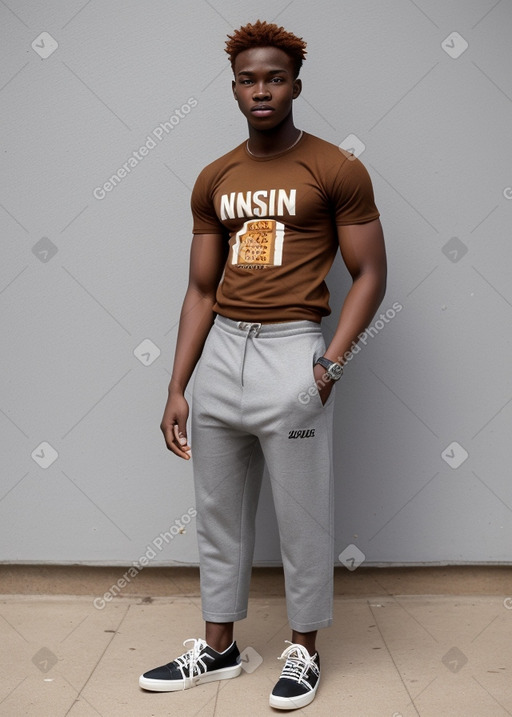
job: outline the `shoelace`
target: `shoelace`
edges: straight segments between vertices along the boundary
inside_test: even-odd
[[[200,657],[201,652],[208,644],[202,639],[196,639],[192,638],[184,641],[183,644],[185,647],[187,643],[192,642],[194,647],[175,660],[175,662],[180,669],[184,681],[190,680],[194,682],[198,680],[201,674],[206,671],[207,667]],[[188,676],[185,672],[186,668],[188,671]]]
[[[295,680],[301,684],[304,676],[310,668],[317,676],[319,672],[318,665],[310,655],[306,648],[300,645],[287,641],[289,645],[278,659],[286,661],[282,671],[281,676]],[[311,685],[305,680],[305,684],[311,689]]]

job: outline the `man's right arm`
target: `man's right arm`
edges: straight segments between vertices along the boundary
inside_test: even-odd
[[[223,272],[227,254],[227,241],[221,234],[196,234],[192,241],[190,259],[189,281],[181,312],[172,374],[168,392],[168,397],[161,424],[161,428],[168,448],[178,456],[186,459],[190,459],[190,447],[187,440],[187,423],[189,407],[184,395],[186,387],[202,352],[205,341],[213,322],[215,314],[213,310],[217,287]]]

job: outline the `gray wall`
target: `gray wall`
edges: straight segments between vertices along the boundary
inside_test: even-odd
[[[351,569],[360,564],[394,564],[510,562],[512,540],[511,421],[512,417],[510,239],[512,211],[511,128],[512,112],[511,48],[512,8],[509,0],[434,0],[350,1],[261,0],[257,7],[246,0],[34,2],[11,0],[0,4],[1,207],[2,261],[0,267],[2,464],[0,498],[0,561],[128,565],[144,556],[150,564],[194,564],[197,560],[191,466],[167,454],[159,428],[171,368],[180,305],[186,286],[191,224],[189,194],[199,169],[246,138],[246,126],[230,94],[231,74],[223,48],[226,32],[258,17],[278,22],[307,40],[309,53],[302,75],[305,88],[294,109],[298,126],[337,144],[353,133],[366,147],[360,156],[372,176],[387,241],[390,269],[388,291],[373,327],[338,388],[336,408],[336,553]],[[260,503],[257,563],[271,564],[280,560],[277,532],[267,484]],[[333,316],[324,323],[328,339],[349,284],[346,269],[338,260],[331,274]],[[111,192],[97,190],[131,158],[132,165]],[[133,158],[150,135],[153,140],[139,160]]]

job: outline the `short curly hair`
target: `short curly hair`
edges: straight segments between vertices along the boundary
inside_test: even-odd
[[[229,56],[233,72],[237,55],[247,49],[269,46],[276,47],[282,50],[292,59],[294,70],[294,77],[298,77],[306,52],[306,42],[302,39],[287,31],[282,27],[258,20],[253,24],[246,24],[227,37],[225,50]]]

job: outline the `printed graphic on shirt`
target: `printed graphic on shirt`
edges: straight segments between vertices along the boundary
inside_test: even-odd
[[[247,220],[241,229],[236,235],[236,239],[233,245],[231,263],[240,267],[247,268],[267,266],[280,266],[282,262],[282,254],[285,232],[285,224],[272,219]]]
[[[285,211],[290,216],[294,216],[296,212],[296,189],[291,189],[287,192],[284,188],[243,192],[233,192],[221,195],[220,210],[221,220],[246,217],[284,216]]]

